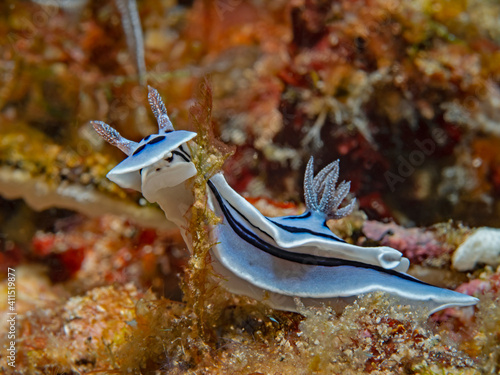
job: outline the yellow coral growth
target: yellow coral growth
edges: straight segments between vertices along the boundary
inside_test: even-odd
[[[0,167],[10,168],[14,171],[18,170],[29,173],[33,177],[41,177],[50,185],[57,185],[63,182],[79,184],[83,186],[92,185],[98,190],[125,200],[128,196],[122,189],[105,178],[106,174],[115,163],[110,157],[96,151],[84,156],[80,155],[70,148],[56,144],[43,134],[19,122],[10,126],[5,126],[0,132]]]
[[[473,349],[478,354],[480,367],[483,374],[498,374],[500,370],[500,299],[497,293],[488,293],[480,297],[480,302],[477,315],[478,332],[474,338],[473,342],[469,349]]]
[[[140,294],[133,285],[128,284],[123,286],[95,288],[83,295],[70,298],[62,305],[55,303],[47,304],[46,308],[33,310],[19,316],[18,337],[22,338],[17,342],[16,373],[25,374],[67,373],[72,372],[81,372],[96,369],[106,369],[106,373],[112,373],[120,364],[116,359],[115,354],[126,341],[132,330],[130,324],[135,318],[134,305]],[[0,345],[5,345],[5,341],[1,341]]]
[[[451,367],[462,370],[470,368],[472,362],[468,356],[459,352],[433,331],[426,321],[427,312],[423,309],[407,306],[401,306],[395,298],[380,292],[364,295],[347,307],[338,318],[329,308],[315,309],[301,308],[301,313],[307,317],[299,326],[310,359],[309,370],[321,373],[370,373],[383,374],[426,373],[421,371],[434,366],[444,373]]]
[[[201,84],[198,101],[190,110],[192,120],[198,135],[196,139],[197,145],[191,149],[194,163],[198,172],[193,181],[194,203],[190,212],[191,217],[188,229],[192,239],[192,253],[186,273],[184,286],[185,300],[188,306],[192,307],[195,319],[193,328],[195,336],[201,336],[205,341],[210,339],[210,329],[207,317],[207,307],[217,285],[208,278],[211,272],[209,249],[214,245],[209,235],[210,227],[217,224],[219,220],[207,206],[207,180],[221,170],[223,164],[226,158],[231,155],[215,138],[213,134],[212,109],[212,89],[207,78]]]

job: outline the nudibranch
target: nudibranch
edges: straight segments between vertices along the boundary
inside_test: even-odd
[[[407,274],[409,262],[398,250],[388,247],[363,247],[349,244],[331,232],[325,223],[328,219],[344,217],[352,211],[353,201],[339,209],[351,186],[345,182],[337,184],[339,167],[338,161],[331,163],[314,176],[314,163],[311,157],[306,169],[304,183],[306,212],[298,216],[266,217],[228,185],[222,173],[216,174],[208,180],[208,206],[223,220],[210,231],[215,243],[211,250],[212,266],[222,278],[222,284],[228,291],[258,299],[277,309],[297,311],[296,297],[306,306],[324,304],[337,308],[364,294],[376,291],[386,292],[398,298],[402,303],[425,306],[430,313],[452,306],[469,306],[478,303],[477,298],[427,284]],[[178,226],[187,245],[191,249],[190,235],[187,231],[190,209],[195,200],[190,185],[196,172],[187,143],[195,139],[196,133],[174,129],[169,119],[165,106],[156,90],[150,87],[148,99],[159,126],[159,132],[145,138],[138,143],[126,139],[108,125],[99,121],[92,122],[95,130],[107,141],[129,156],[108,173],[108,178],[122,187],[140,191],[148,201],[158,203],[165,213],[166,217]]]

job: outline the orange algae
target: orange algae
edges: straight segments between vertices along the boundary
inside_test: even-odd
[[[63,304],[53,304],[42,309],[36,309],[19,316],[17,351],[16,364],[17,373],[30,374],[62,373],[74,371],[88,371],[98,368],[113,370],[117,365],[114,356],[117,349],[123,345],[127,336],[131,330],[129,323],[134,319],[134,306],[140,295],[133,285],[128,284],[123,286],[95,288],[82,296],[72,297]]]
[[[213,304],[212,298],[216,284],[208,278],[212,275],[209,252],[214,240],[210,234],[210,227],[219,223],[219,219],[207,206],[207,181],[216,173],[220,172],[225,159],[231,155],[227,147],[223,153],[224,146],[216,141],[213,132],[212,107],[212,90],[208,78],[205,78],[201,84],[198,101],[190,111],[197,135],[195,148],[192,149],[193,159],[197,172],[193,179],[192,186],[194,198],[194,203],[190,211],[190,218],[188,230],[191,236],[192,244],[192,254],[186,271],[184,284],[185,300],[189,308],[193,308],[194,318],[193,324],[196,329],[193,333],[194,337],[200,336],[201,340],[213,341],[213,333],[209,323],[209,304]]]
[[[207,271],[208,287],[198,307],[204,310],[201,324],[189,299],[184,303],[155,298],[151,292],[143,296],[128,284],[124,287],[94,288],[82,295],[64,302],[65,297],[49,302],[31,301],[36,305],[25,309],[20,327],[26,340],[20,343],[20,352],[33,349],[30,363],[21,356],[18,368],[21,374],[42,374],[52,368],[57,373],[71,370],[89,373],[111,373],[115,371],[138,374],[151,372],[181,374],[186,373],[205,374],[294,373],[300,374],[363,373],[386,374],[460,372],[470,373],[480,362],[474,363],[462,350],[473,358],[487,352],[488,347],[496,350],[494,324],[491,314],[496,314],[488,305],[484,305],[484,319],[480,314],[477,324],[490,324],[482,328],[476,328],[465,321],[456,325],[475,341],[457,338],[453,328],[445,326],[438,328],[431,323],[425,323],[425,312],[409,310],[392,299],[379,294],[362,297],[338,316],[328,309],[302,309],[303,316],[293,313],[279,312],[250,299],[232,295],[218,288]],[[104,220],[117,231],[106,230],[93,240],[87,231],[95,229],[96,223],[86,224],[87,230],[75,231],[63,243],[55,244],[55,248],[95,242],[100,249],[105,243],[116,248],[117,257],[140,237],[146,243],[151,243],[150,235],[138,233],[138,229],[123,223],[119,227],[114,219],[110,217]],[[113,258],[106,262],[105,258],[96,260],[101,268],[92,266],[77,277],[90,278],[92,268],[100,274],[117,262]],[[43,287],[50,290],[63,287],[71,292],[77,286],[76,282]],[[194,282],[186,277],[185,282],[194,287],[200,280],[200,274],[196,272]],[[487,335],[490,344],[484,345],[483,335]],[[67,332],[71,333],[72,343],[68,344]],[[42,285],[36,277],[32,282]],[[89,335],[93,339],[86,344]]]
[[[425,311],[416,311],[397,304],[393,299],[380,293],[374,293],[361,298],[338,316],[328,308],[301,309],[303,315],[274,311],[258,303],[228,295],[220,305],[224,307],[216,320],[212,321],[217,333],[214,337],[217,350],[200,349],[200,338],[196,338],[185,324],[189,310],[185,305],[164,300],[143,300],[136,305],[137,325],[133,329],[129,341],[117,355],[122,364],[122,369],[132,373],[142,373],[156,369],[175,374],[191,373],[196,374],[241,374],[260,373],[329,374],[336,373],[359,374],[366,373],[383,374],[457,373],[479,374],[472,359],[466,354],[458,350],[452,340],[446,336],[446,332],[440,334],[430,323],[426,323]]]
[[[230,296],[219,288],[211,268],[209,251],[214,242],[210,234],[210,226],[217,224],[219,220],[207,206],[207,180],[220,170],[224,161],[231,153],[222,153],[221,148],[217,147],[212,130],[212,94],[209,82],[206,78],[201,84],[198,102],[191,108],[192,120],[198,134],[195,145],[191,145],[191,151],[198,173],[191,181],[195,203],[187,214],[189,219],[188,230],[192,245],[192,253],[184,273],[181,285],[184,303],[173,302],[165,300],[157,301],[144,300],[137,304],[137,326],[130,337],[130,342],[122,347],[121,356],[124,360],[120,368],[137,373],[153,368],[160,362],[160,368],[175,372],[208,366],[216,366],[218,361],[215,349],[217,341],[216,329],[218,320],[227,304],[231,300]]]
[[[321,373],[376,373],[390,374],[419,373],[419,369],[434,365],[442,372],[455,369],[469,369],[474,365],[472,360],[467,354],[456,351],[452,342],[439,336],[426,321],[426,311],[399,305],[397,300],[387,295],[377,292],[362,297],[347,307],[338,317],[329,309],[304,309],[300,311],[307,317],[299,326],[304,336],[312,360],[309,365],[312,370]]]
[[[482,305],[480,307],[478,320],[480,324],[479,334],[474,339],[480,354],[480,363],[482,368],[485,373],[498,373],[500,369],[500,297],[490,295],[482,300]]]

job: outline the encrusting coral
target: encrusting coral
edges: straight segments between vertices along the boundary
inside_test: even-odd
[[[9,199],[24,199],[30,206],[39,211],[54,207],[70,209],[83,213],[89,216],[98,216],[107,213],[123,214],[140,223],[152,226],[168,227],[168,223],[162,223],[162,216],[155,207],[146,205],[146,201],[135,198],[128,195],[116,185],[105,179],[105,174],[112,162],[109,156],[97,152],[84,156],[78,153],[53,143],[45,136],[32,129],[25,128],[21,126],[5,126],[0,133],[0,194]]]
[[[304,318],[297,314],[278,312],[251,301],[224,295],[211,301],[221,310],[214,321],[212,315],[207,315],[205,324],[213,325],[216,334],[213,348],[200,346],[201,338],[193,335],[189,310],[185,304],[143,295],[129,284],[124,286],[95,288],[80,297],[73,297],[64,303],[54,302],[40,310],[29,312],[19,323],[24,339],[19,345],[18,369],[20,373],[41,374],[52,369],[60,373],[71,370],[83,372],[105,372],[121,371],[137,374],[152,371],[163,373],[198,373],[245,374],[254,372],[269,373],[280,372],[301,374],[314,373],[382,373],[386,374],[423,373],[423,368],[434,368],[438,371],[478,374],[469,355],[457,350],[449,339],[424,322],[422,312],[395,306],[393,301],[380,294],[366,296],[350,306],[339,316],[325,308],[303,309]],[[492,347],[492,338],[474,343],[477,348]]]

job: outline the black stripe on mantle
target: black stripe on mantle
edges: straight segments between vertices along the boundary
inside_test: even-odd
[[[272,218],[266,217],[266,219],[282,229],[287,231],[291,233],[308,233],[319,237],[323,237],[337,242],[346,243],[346,241],[337,237],[333,235],[329,235],[313,231],[308,229],[289,226],[279,223],[275,222]],[[300,216],[295,217],[291,216],[286,218],[291,220],[298,219],[303,219],[311,216],[312,212],[308,211]],[[327,221],[323,222],[323,226],[330,230],[326,224]]]
[[[220,194],[212,181],[208,180],[208,184],[231,228],[240,238],[257,248],[269,254],[278,258],[301,264],[330,267],[349,266],[372,269],[384,273],[403,279],[424,285],[433,286],[404,273],[374,265],[355,261],[300,253],[290,252],[275,246],[261,239],[238,222],[229,211],[225,204],[225,201]],[[230,204],[226,203],[244,219],[246,217]],[[248,224],[252,224],[247,221]]]

